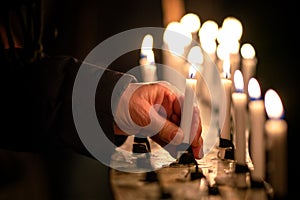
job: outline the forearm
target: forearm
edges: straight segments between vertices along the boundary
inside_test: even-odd
[[[114,118],[113,115],[113,110],[119,99],[112,99],[112,92],[117,93],[117,97],[121,95],[123,91],[130,82],[136,81],[134,77],[130,75],[106,69],[85,63],[81,65],[81,71],[77,71],[71,70],[68,74],[68,78],[65,84],[68,91],[64,92],[64,96],[62,108],[62,118],[61,123],[63,128],[59,135],[63,142],[81,152],[85,153],[85,148],[80,140],[78,134],[75,130],[76,125],[74,122],[73,109],[82,109],[85,103],[94,102],[95,111],[97,116],[98,122],[106,136],[117,146],[121,145],[125,141],[126,137],[124,136],[115,136],[113,129]],[[86,95],[79,95],[76,97],[80,99],[73,99],[74,92],[77,88],[73,86],[83,83],[80,87],[93,93],[95,89],[95,95],[91,98],[95,98],[95,100],[88,100]],[[79,76],[82,71],[83,69],[87,80],[80,81],[81,76]],[[115,88],[117,83],[123,87],[118,87],[117,92]],[[96,81],[96,89],[92,86],[94,81]],[[75,80],[76,77],[80,80]]]

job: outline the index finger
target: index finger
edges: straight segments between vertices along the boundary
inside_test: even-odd
[[[197,147],[201,145],[202,145],[202,140],[201,136],[202,132],[202,126],[201,121],[199,108],[196,106],[195,105],[193,112],[192,122],[191,127],[190,137],[191,141],[190,140],[192,147]]]

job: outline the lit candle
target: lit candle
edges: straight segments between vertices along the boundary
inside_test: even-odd
[[[198,33],[200,43],[202,48],[209,56],[213,64],[214,63],[216,62],[216,52],[217,44],[216,40],[218,32],[218,25],[215,21],[211,20],[206,20],[202,25]]]
[[[198,15],[194,13],[187,13],[180,19],[180,23],[184,26],[184,28],[192,34],[192,38],[195,40],[197,40],[197,32],[199,31],[201,24],[201,23],[200,19]]]
[[[176,86],[179,90],[184,91],[185,89],[185,81],[186,74],[183,73],[183,67],[186,62],[185,58],[186,50],[187,46],[189,46],[192,40],[192,34],[186,30],[182,24],[178,22],[174,21],[169,23],[166,28],[163,34],[163,50],[162,54],[164,67],[162,69],[163,80],[167,81]]]
[[[221,123],[220,131],[221,129],[220,137],[223,139],[231,140],[231,95],[232,82],[230,79],[230,64],[228,59],[225,59],[223,63],[223,75],[221,79],[221,82],[225,92],[225,97],[223,98],[225,101],[225,106],[226,104],[225,110],[221,110],[220,115],[220,122],[222,122],[221,118],[222,119],[224,119],[224,123],[222,125]],[[225,118],[224,116],[225,114]]]
[[[225,45],[222,43],[218,43],[217,47],[216,48],[217,62],[216,64],[220,73],[222,73],[223,69],[223,62],[227,59],[229,58],[230,60],[230,55],[227,45]]]
[[[144,82],[152,82],[157,80],[156,66],[155,63],[154,53],[152,49],[153,45],[153,37],[149,34],[147,34],[144,38],[142,43],[141,50],[140,60],[140,64],[142,67],[142,78]]]
[[[196,71],[192,65],[191,64],[189,74],[189,78],[186,79],[186,84],[184,101],[182,111],[181,122],[180,126],[184,134],[184,138],[183,143],[190,143],[190,134],[192,119],[193,113],[193,109],[195,98],[195,94],[197,82],[197,79],[194,78],[196,74]]]
[[[247,88],[250,78],[254,76],[256,72],[256,66],[257,60],[255,55],[255,51],[254,47],[250,44],[248,43],[244,43],[241,48],[240,50],[242,58],[242,64],[241,69],[243,73],[244,82],[245,86],[245,93],[248,94],[247,89],[249,88]]]
[[[230,41],[235,41],[233,40],[239,41],[241,39],[243,31],[243,26],[240,20],[235,17],[231,16],[227,16],[223,21],[222,25],[222,29],[224,30],[226,37],[228,37]]]
[[[275,196],[281,198],[286,197],[287,193],[287,131],[287,122],[283,119],[284,113],[283,105],[279,96],[273,89],[268,89],[265,95],[265,106],[268,118],[265,124],[265,129],[267,137],[268,161],[268,173],[269,183],[273,186]]]
[[[191,44],[192,40],[192,36],[191,32],[188,31],[182,23],[178,22],[173,22],[169,23],[165,30],[163,35],[164,47],[167,50],[162,52],[167,54],[163,54],[164,58],[164,63],[167,65],[171,67],[175,67],[176,70],[177,68],[178,67],[182,67],[182,63],[185,61],[184,57],[185,59],[186,48]]]
[[[195,79],[197,79],[197,90],[195,91],[196,93],[197,99],[199,96],[199,100],[201,98],[206,100],[210,100],[210,95],[208,90],[206,86],[206,80],[203,79],[203,73],[205,68],[203,67],[204,57],[201,47],[197,45],[194,45],[189,51],[187,58],[188,62],[186,63],[188,66],[193,65],[194,69],[198,71],[200,73],[196,74]],[[188,67],[185,67],[185,69],[184,73],[186,74],[190,73],[186,70],[192,70]]]
[[[248,104],[249,113],[250,131],[250,152],[251,158],[254,168],[251,173],[251,177],[253,181],[262,182],[265,178],[265,136],[264,132],[265,116],[265,111],[264,102],[261,97],[261,91],[260,86],[258,82],[255,78],[251,78],[248,85],[248,89],[250,100]]]
[[[242,74],[240,70],[236,70],[234,74],[234,82],[236,90],[236,91],[232,93],[232,99],[234,111],[235,129],[235,137],[236,135],[235,142],[236,148],[235,155],[235,159],[237,164],[243,166],[247,165],[246,164],[246,141],[245,126],[246,116],[247,100],[247,96],[244,92],[244,85],[243,78]]]
[[[226,48],[227,53],[229,53],[230,57],[231,71],[234,75],[235,70],[240,69],[240,56],[239,52],[240,46],[240,41],[243,31],[243,27],[241,21],[234,17],[230,16],[224,19],[222,25],[219,30],[218,33],[217,40],[219,44],[219,45],[227,47]]]

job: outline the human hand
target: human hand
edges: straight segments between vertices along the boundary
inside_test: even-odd
[[[180,128],[181,112],[181,105],[183,105],[184,96],[173,86],[166,82],[157,82],[153,83],[131,83],[124,92],[121,98],[117,108],[115,119],[116,124],[114,128],[116,134],[126,135],[141,134],[146,137],[151,137],[156,142],[167,150],[174,157],[176,157],[176,146],[182,143],[184,136],[184,134]],[[190,136],[190,142],[195,158],[202,158],[203,156],[202,145],[203,147],[203,141],[201,136],[202,128],[199,108],[195,104],[193,115]]]

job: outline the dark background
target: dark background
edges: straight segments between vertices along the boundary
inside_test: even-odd
[[[287,1],[264,1],[254,0],[250,1],[234,0],[185,0],[185,6],[186,12],[193,12],[199,15],[201,22],[211,19],[221,25],[224,18],[228,16],[234,16],[242,22],[244,29],[241,42],[250,42],[254,46],[258,60],[256,76],[260,83],[264,94],[267,89],[272,88],[276,90],[282,99],[285,110],[285,118],[288,124],[288,138],[289,196],[297,195],[297,183],[300,177],[297,162],[299,132],[297,127],[299,120],[298,114],[299,82],[299,73],[298,48],[299,44],[297,27],[299,23],[297,14],[298,10],[294,3]],[[69,0],[55,1],[46,0],[45,5],[44,49],[47,54],[54,55],[64,54],[73,56],[79,59],[84,59],[87,54],[103,40],[118,33],[129,29],[146,26],[163,27],[162,17],[161,2],[157,0],[104,1],[90,0]],[[35,182],[35,176],[31,177],[33,186],[31,199],[37,199],[46,194],[56,193],[41,199],[57,199],[63,194],[66,199],[84,199],[88,197],[101,198],[101,192],[95,192],[101,176],[97,170],[97,164],[93,160],[91,167],[80,165],[78,160],[60,154],[60,157],[50,158],[42,164],[27,165],[29,166],[42,167],[46,164],[53,165],[55,169],[51,170],[50,177],[67,173],[69,178],[61,178],[51,182],[54,186],[50,192],[41,190],[46,186],[42,184],[38,186]],[[0,195],[0,199],[10,199],[14,191],[9,189]],[[138,57],[128,62],[119,64],[126,66],[132,66],[137,64]],[[36,181],[50,176],[38,174]],[[73,165],[72,170],[65,164],[66,160]],[[81,183],[89,180],[90,186]],[[19,192],[28,193],[22,188]],[[92,191],[95,195],[86,195]],[[89,172],[84,175],[79,174],[83,172]],[[50,161],[56,161],[56,166]],[[76,195],[70,194],[76,190]],[[87,159],[80,156],[82,160]],[[19,197],[13,199],[23,199]],[[4,188],[9,187],[5,184]]]

